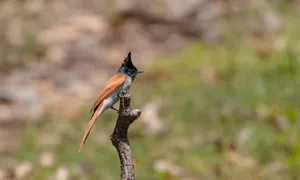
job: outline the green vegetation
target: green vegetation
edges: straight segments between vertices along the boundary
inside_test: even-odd
[[[159,97],[165,101],[159,111],[162,121],[167,127],[165,131],[152,136],[144,132],[149,128],[140,119],[132,125],[129,136],[134,157],[136,161],[137,180],[158,179],[162,180],[177,179],[183,179],[163,171],[157,171],[154,167],[154,162],[159,159],[165,159],[183,168],[184,172],[183,177],[192,177],[199,179],[300,179],[300,145],[299,141],[300,129],[298,113],[300,98],[299,92],[300,88],[299,43],[298,37],[300,26],[296,26],[298,20],[297,16],[285,15],[283,28],[276,36],[258,40],[249,38],[241,40],[229,41],[213,46],[196,43],[173,57],[163,57],[150,67],[143,68],[148,72],[138,77],[131,90],[132,98],[132,106],[140,108],[155,97]],[[119,162],[117,154],[109,139],[115,123],[116,115],[114,111],[108,112],[98,121],[80,155],[76,154],[82,136],[90,115],[88,114],[91,103],[87,107],[83,107],[77,118],[67,121],[62,117],[55,117],[53,121],[45,121],[47,123],[28,128],[26,140],[23,147],[16,152],[17,159],[35,161],[34,173],[31,179],[43,179],[54,173],[54,169],[63,166],[70,168],[74,179],[97,179],[114,180],[119,178]],[[57,155],[54,166],[50,168],[40,168],[39,163],[40,152],[51,151]],[[55,137],[59,137],[60,143],[55,144],[45,143]],[[85,167],[80,170],[76,170],[77,166]]]

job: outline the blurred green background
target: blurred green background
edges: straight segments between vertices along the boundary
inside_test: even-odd
[[[153,1],[92,1],[77,1],[9,0],[0,2],[0,36],[1,40],[0,47],[0,179],[45,179],[68,180],[102,179],[109,180],[119,179],[120,169],[118,155],[110,140],[117,116],[114,111],[107,111],[97,122],[80,154],[76,154],[81,139],[90,117],[89,111],[103,85],[118,68],[129,50],[132,51],[133,61],[139,69],[144,69],[145,73],[138,76],[130,90],[133,108],[139,108],[143,110],[142,116],[130,127],[129,137],[136,168],[136,179],[179,180],[209,179],[214,180],[267,179],[300,179],[300,127],[298,115],[299,109],[300,71],[300,21],[299,16],[300,4],[298,0],[251,1],[223,0],[206,1],[202,0],[173,1],[169,0]]]

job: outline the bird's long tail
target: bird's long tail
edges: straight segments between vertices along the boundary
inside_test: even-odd
[[[102,102],[98,107],[97,109],[92,116],[88,124],[88,128],[86,130],[82,140],[77,154],[79,154],[83,146],[86,141],[93,126],[99,115],[99,111],[100,111],[102,107]]]

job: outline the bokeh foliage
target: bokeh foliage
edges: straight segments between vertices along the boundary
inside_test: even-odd
[[[193,177],[197,179],[299,179],[300,157],[299,131],[300,126],[298,114],[300,97],[298,92],[300,88],[299,60],[300,50],[298,18],[292,11],[283,13],[283,25],[279,32],[262,38],[245,37],[241,38],[235,38],[229,37],[217,45],[207,45],[200,42],[195,42],[189,47],[173,56],[158,58],[153,65],[144,68],[146,73],[137,78],[131,90],[133,107],[141,107],[148,102],[157,97],[161,98],[164,102],[160,110],[161,119],[167,126],[165,131],[149,137],[146,132],[147,126],[138,120],[131,128],[129,137],[136,164],[137,179],[179,179],[166,172],[157,171],[153,164],[158,159],[166,159],[186,170],[183,177]],[[76,179],[119,179],[119,162],[117,154],[110,142],[109,138],[114,126],[116,115],[113,111],[107,113],[99,120],[81,154],[75,155],[85,127],[90,116],[88,113],[91,102],[75,117],[70,120],[61,120],[65,117],[58,117],[46,116],[44,123],[34,126],[30,126],[26,131],[27,136],[23,147],[15,153],[16,159],[35,161],[34,175],[28,179],[44,179],[53,173],[54,169],[63,166],[74,169],[72,176]],[[41,152],[50,150],[57,155],[54,168],[43,168],[39,167],[39,156]],[[44,134],[59,138],[61,143],[49,146],[42,143]],[[278,171],[271,168],[272,164],[280,164]],[[232,162],[233,153],[239,160]],[[248,161],[255,162],[254,165],[245,165]]]

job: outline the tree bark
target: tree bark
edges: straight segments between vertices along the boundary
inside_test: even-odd
[[[119,156],[121,167],[121,180],[135,180],[135,170],[131,151],[130,146],[128,139],[128,134],[127,136],[129,126],[137,119],[138,119],[142,111],[138,109],[132,109],[130,106],[130,102],[131,100],[129,92],[125,91],[123,91],[119,94],[120,98],[120,102],[119,113],[115,128],[111,136],[111,141],[115,148],[117,149]]]

